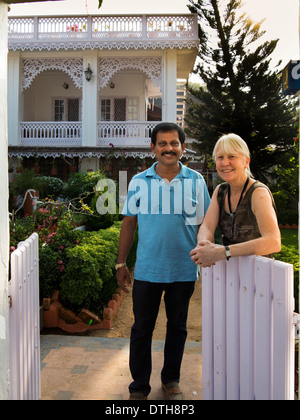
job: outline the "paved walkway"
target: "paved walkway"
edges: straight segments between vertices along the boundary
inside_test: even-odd
[[[128,400],[128,386],[131,381],[131,377],[128,365],[129,351],[129,339],[100,337],[57,335],[41,335],[41,400]],[[202,379],[201,342],[187,342],[182,365],[181,384],[186,400],[202,400]],[[164,396],[161,389],[160,376],[163,360],[163,341],[153,341],[152,349],[153,353],[152,362],[153,366],[151,380],[152,391],[148,397],[149,400],[163,400]]]

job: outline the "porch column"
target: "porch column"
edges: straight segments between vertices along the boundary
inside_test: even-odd
[[[8,275],[9,253],[9,233],[8,210],[7,204],[8,202],[8,168],[7,145],[7,36],[8,32],[7,13],[7,4],[0,1],[0,110],[0,175],[1,179],[0,188],[0,194],[1,198],[0,207],[0,224],[1,228],[0,243],[0,361],[0,400],[5,400],[9,399],[9,325],[8,320],[9,316],[8,309]]]
[[[176,92],[177,88],[177,53],[175,49],[173,50],[169,49],[165,51],[164,60],[163,83],[163,102],[162,117],[163,121],[176,123],[176,104],[177,96]]]
[[[98,107],[97,77],[98,71],[98,64],[97,55],[85,54],[83,58],[83,70],[84,72],[87,68],[89,64],[93,72],[91,80],[87,81],[84,73],[83,80],[82,105],[82,147],[97,147],[97,129]]]
[[[20,144],[20,135],[19,124],[22,119],[23,121],[23,113],[21,105],[23,97],[21,90],[22,68],[20,56],[20,52],[13,52],[9,55],[8,62],[8,97],[7,95],[8,103],[8,137],[9,145],[16,146]]]

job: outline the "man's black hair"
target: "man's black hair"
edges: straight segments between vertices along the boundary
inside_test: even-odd
[[[162,132],[177,131],[179,136],[179,139],[182,145],[185,141],[185,134],[182,128],[176,124],[174,123],[163,122],[156,125],[153,130],[151,134],[151,141],[155,146],[156,142],[156,137],[158,132]]]

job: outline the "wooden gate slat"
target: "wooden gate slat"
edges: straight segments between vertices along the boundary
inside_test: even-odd
[[[255,257],[241,257],[239,263],[240,289],[240,400],[254,400],[254,353],[255,337],[254,330],[255,312],[254,308],[255,290]]]

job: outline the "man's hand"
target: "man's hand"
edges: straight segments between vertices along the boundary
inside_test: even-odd
[[[131,280],[129,271],[127,266],[126,266],[119,268],[116,272],[116,276],[118,284],[121,290],[122,290],[126,293],[129,293],[127,286],[131,286]]]

